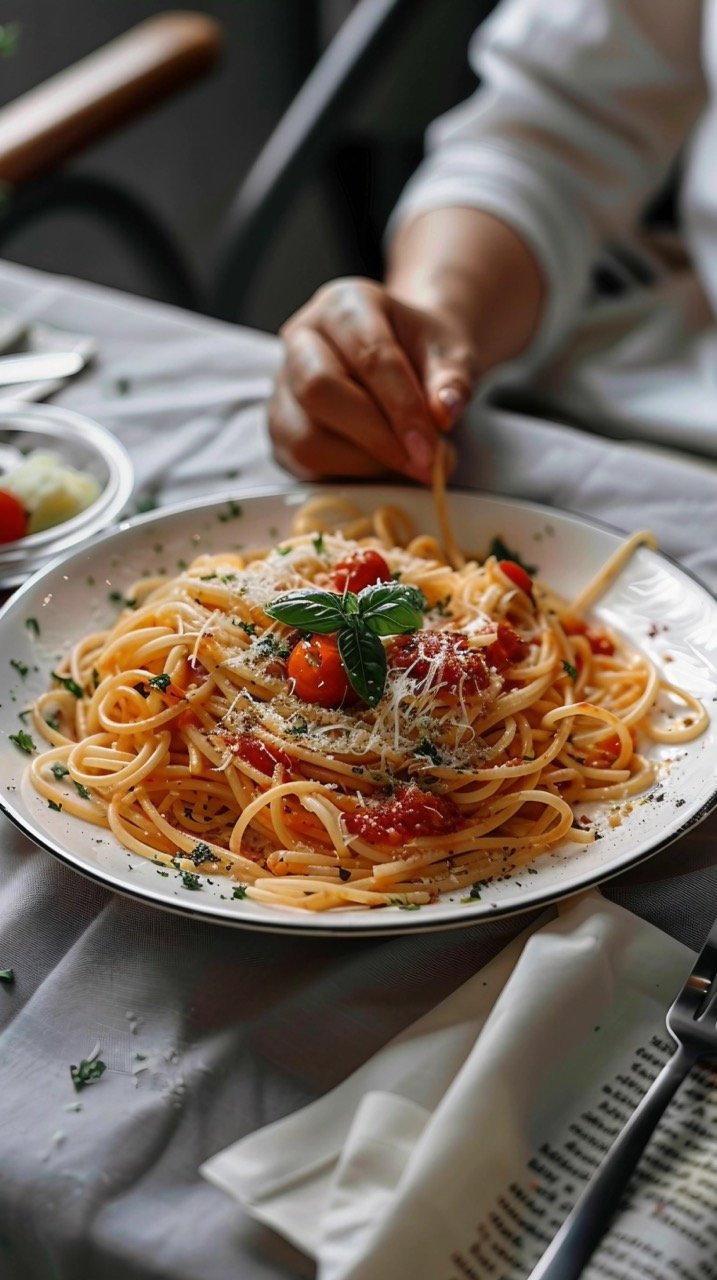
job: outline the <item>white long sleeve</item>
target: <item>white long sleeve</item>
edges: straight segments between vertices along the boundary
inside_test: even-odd
[[[702,4],[700,0],[504,0],[473,38],[469,58],[482,84],[468,101],[432,124],[427,137],[427,155],[399,201],[391,225],[430,208],[467,205],[495,214],[515,229],[532,248],[544,270],[549,300],[532,355],[550,352],[569,327],[586,292],[588,274],[599,244],[612,237],[629,237],[647,200],[659,187],[707,100],[700,48]]]

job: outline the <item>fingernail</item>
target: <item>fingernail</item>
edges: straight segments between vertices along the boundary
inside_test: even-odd
[[[437,399],[441,402],[448,412],[451,422],[455,422],[465,408],[467,403],[467,398],[464,392],[453,386],[446,386],[439,389],[436,393]]]
[[[410,461],[421,471],[426,471],[432,469],[434,458],[434,449],[424,435],[415,428],[407,432],[404,438],[404,444],[409,456]]]

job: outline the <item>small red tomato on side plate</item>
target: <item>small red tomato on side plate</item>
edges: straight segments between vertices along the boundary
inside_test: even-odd
[[[391,570],[383,557],[375,550],[368,548],[358,552],[335,565],[331,575],[334,587],[340,592],[349,591],[357,593],[366,587],[381,582],[390,582],[392,578]]]
[[[27,535],[28,517],[20,501],[12,493],[0,489],[0,544],[10,543]]]

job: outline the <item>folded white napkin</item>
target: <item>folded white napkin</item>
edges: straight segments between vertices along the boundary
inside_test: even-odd
[[[256,1132],[206,1162],[201,1173],[318,1262],[320,1280],[377,1280],[409,1276],[429,1280],[526,1276],[541,1255],[589,1175],[671,1050],[664,1028],[665,1010],[694,962],[688,949],[594,892],[571,902],[544,927],[523,934],[462,988],[392,1042],[335,1090],[296,1114]],[[670,1259],[685,1259],[685,1239],[665,1221],[653,1226],[649,1182],[623,1215],[622,1264],[609,1275],[631,1277],[642,1273],[641,1240],[649,1240],[651,1276],[673,1275]],[[689,1170],[690,1151],[681,1150],[661,1177],[673,1180],[676,1201]],[[676,1102],[661,1129],[678,1148],[682,1111]],[[697,1076],[690,1087],[704,1090],[704,1112],[717,1134],[717,1102]],[[615,1251],[618,1231],[601,1248]]]

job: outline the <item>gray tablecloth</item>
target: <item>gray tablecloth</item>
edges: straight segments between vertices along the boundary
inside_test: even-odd
[[[37,849],[0,818],[0,967],[14,966],[15,984],[0,987],[0,1280],[270,1280],[312,1273],[308,1262],[249,1221],[235,1204],[197,1177],[199,1163],[229,1142],[319,1096],[346,1076],[385,1041],[467,979],[518,930],[516,921],[415,938],[354,941],[285,939],[205,926],[136,905],[89,884]],[[99,355],[94,367],[56,396],[57,402],[88,414],[116,432],[132,453],[141,492],[162,501],[226,488],[228,472],[238,471],[236,490],[290,480],[269,460],[263,408],[280,352],[276,339],[99,289],[0,264],[0,308],[97,337]],[[650,526],[665,549],[717,587],[716,468],[648,447],[610,442],[563,427],[477,407],[461,433],[461,482],[583,512],[626,529]],[[717,824],[713,819],[670,849],[605,888],[608,895],[692,946],[698,946],[717,910]],[[68,1067],[100,1042],[108,1070],[98,1084],[75,1095]]]

